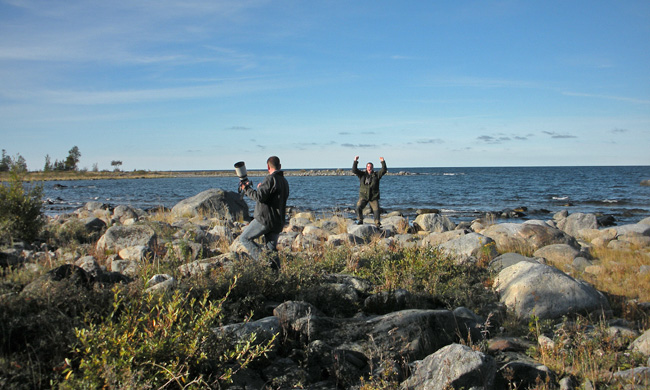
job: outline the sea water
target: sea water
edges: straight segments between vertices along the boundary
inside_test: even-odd
[[[419,209],[436,209],[456,222],[471,220],[487,213],[525,207],[525,216],[513,221],[531,219],[550,219],[555,212],[562,211],[603,214],[613,216],[618,224],[635,223],[650,215],[650,187],[641,185],[641,181],[650,179],[650,166],[599,166],[595,167],[491,167],[457,168],[389,168],[390,173],[381,179],[381,205],[385,212],[397,211],[413,219]],[[233,177],[190,177],[147,179],[58,181],[43,182],[44,194],[48,201],[44,208],[47,215],[70,212],[90,201],[98,201],[115,206],[123,204],[147,210],[162,207],[172,208],[178,202],[208,189],[216,188],[236,192],[239,180],[233,173]],[[290,187],[289,206],[297,210],[313,211],[317,213],[340,213],[351,217],[358,197],[359,182],[355,176],[287,176]],[[246,198],[252,215],[254,203]],[[263,177],[251,177],[256,185]]]

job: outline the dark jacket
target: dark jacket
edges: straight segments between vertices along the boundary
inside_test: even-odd
[[[256,220],[265,226],[269,227],[273,233],[280,233],[285,223],[286,208],[286,204],[289,194],[289,186],[282,171],[274,171],[273,173],[266,176],[256,190],[251,187],[247,187],[244,191],[247,196],[256,201],[254,216]]]
[[[352,172],[360,178],[360,185],[359,194],[360,198],[369,201],[374,201],[380,199],[379,181],[387,171],[387,167],[385,161],[380,162],[382,166],[380,172],[374,171],[370,174],[367,171],[358,169],[358,161],[354,160],[352,168]]]

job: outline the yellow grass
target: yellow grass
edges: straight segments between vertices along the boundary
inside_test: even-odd
[[[643,265],[650,265],[650,253],[635,249],[627,250],[614,250],[607,248],[598,248],[593,251],[593,255],[597,260],[597,264],[601,267],[600,272],[594,273],[585,273],[584,279],[591,283],[599,290],[614,295],[638,300],[642,302],[646,302],[650,301],[650,273],[640,273],[640,267]]]

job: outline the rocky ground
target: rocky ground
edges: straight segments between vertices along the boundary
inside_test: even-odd
[[[404,289],[380,291],[365,279],[345,274],[325,274],[321,288],[331,297],[319,306],[303,301],[277,302],[270,307],[268,315],[249,322],[232,323],[213,331],[243,339],[254,332],[260,344],[282,333],[275,341],[278,352],[261,367],[239,371],[231,389],[293,388],[314,389],[362,388],[361,379],[393,372],[401,389],[481,388],[486,389],[546,387],[567,389],[590,388],[589,380],[578,384],[573,377],[560,375],[525,353],[531,348],[555,348],[553,334],[539,334],[536,342],[509,336],[504,330],[503,320],[508,312],[522,321],[557,321],[584,316],[603,319],[606,332],[626,338],[630,353],[650,355],[650,333],[638,324],[617,317],[607,296],[575,275],[603,272],[598,259],[592,256],[593,247],[633,252],[646,260],[637,272],[650,273],[650,217],[635,224],[603,228],[595,215],[561,212],[546,220],[494,224],[484,219],[458,225],[441,214],[425,213],[410,222],[397,212],[382,216],[382,228],[369,224],[359,225],[339,216],[317,217],[312,213],[294,212],[279,241],[281,253],[307,253],[323,248],[350,247],[357,252],[368,246],[436,248],[458,264],[488,268],[492,271],[495,300],[474,311],[461,307],[441,307]],[[2,252],[0,263],[4,266],[29,265],[44,257],[65,258],[70,267],[50,271],[24,288],[23,295],[42,290],[45,282],[75,276],[78,280],[128,284],[161,245],[161,238],[152,225],[153,215],[124,205],[113,207],[93,202],[71,214],[56,217],[50,224],[80,224],[85,234],[96,237],[95,250],[113,253],[101,266],[95,257],[68,253],[49,253],[46,247],[30,251],[19,248]],[[220,190],[210,190],[183,201],[168,212],[167,220],[154,222],[174,232],[166,245],[171,250],[189,250],[190,260],[179,266],[177,275],[156,274],[145,286],[153,292],[177,289],[185,278],[199,277],[219,269],[226,269],[247,255],[237,239],[248,218],[249,209],[237,194]],[[650,386],[650,363],[612,373],[612,382],[627,388]],[[361,308],[351,315],[333,315],[327,304],[331,302]],[[650,313],[650,302],[634,302],[635,306]],[[585,327],[584,334],[595,330]],[[555,264],[564,264],[562,272]]]

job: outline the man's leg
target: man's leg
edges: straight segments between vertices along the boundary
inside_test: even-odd
[[[356,211],[358,220],[357,224],[363,224],[363,210],[367,204],[369,202],[363,198],[359,198],[359,199],[356,206]]]
[[[375,224],[379,227],[381,226],[380,219],[380,215],[379,200],[375,200],[369,202],[373,212],[374,216],[374,220]]]
[[[261,254],[261,250],[259,246],[253,241],[263,235],[267,233],[269,229],[254,219],[245,229],[239,238],[242,245],[246,248],[248,252],[255,260],[259,260]]]
[[[268,249],[270,265],[272,269],[280,269],[280,261],[279,256],[277,252],[277,245],[279,238],[279,233],[272,233],[270,232],[265,234],[266,246],[267,251]]]

